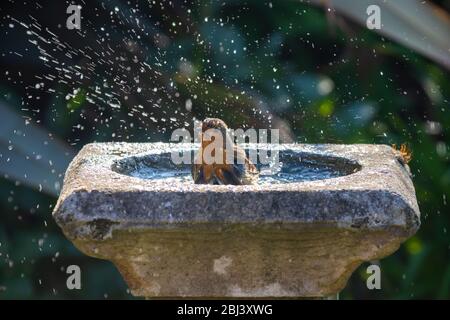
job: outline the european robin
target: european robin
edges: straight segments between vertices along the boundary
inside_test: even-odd
[[[201,146],[196,155],[191,171],[194,182],[197,184],[234,185],[247,185],[256,183],[259,176],[259,172],[255,166],[248,158],[244,150],[235,144],[229,133],[228,127],[223,120],[216,118],[207,118],[202,122],[201,139]],[[212,159],[208,161],[205,159],[208,155]],[[209,145],[215,141],[213,148]],[[209,148],[210,154],[206,154]],[[232,152],[233,158],[228,152]],[[219,141],[215,140],[219,137]]]

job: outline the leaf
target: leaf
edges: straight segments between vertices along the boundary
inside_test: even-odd
[[[26,125],[24,119],[5,103],[0,101],[0,117],[2,121],[0,128],[0,174],[4,177],[14,180],[54,196],[58,195],[64,173],[69,163],[75,154],[74,150],[65,143],[55,138],[48,132],[42,128],[30,123]]]
[[[382,28],[373,30],[407,47],[416,51],[450,69],[450,17],[448,13],[427,1],[399,0],[383,1],[385,0],[336,0],[332,1],[316,0],[309,0],[304,2],[334,9],[345,16],[365,26],[368,15],[366,11],[369,5],[377,5],[380,7]]]

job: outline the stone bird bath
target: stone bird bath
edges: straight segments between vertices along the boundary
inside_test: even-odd
[[[394,252],[401,243],[416,232],[420,224],[419,211],[408,167],[402,163],[400,156],[390,147],[383,145],[313,145],[291,144],[271,146],[280,150],[281,172],[274,176],[262,177],[260,184],[251,186],[195,185],[189,175],[189,168],[185,165],[176,166],[170,160],[170,151],[196,149],[192,144],[145,143],[96,143],[86,145],[72,162],[66,173],[64,185],[53,215],[67,237],[85,254],[112,261],[122,274],[134,295],[148,297],[202,297],[206,298],[235,297],[324,297],[336,294],[344,288],[350,275],[362,262],[382,258]]]

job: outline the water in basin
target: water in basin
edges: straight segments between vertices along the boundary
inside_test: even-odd
[[[360,165],[347,159],[324,155],[289,151],[280,151],[279,167],[275,170],[271,169],[269,165],[257,165],[260,172],[259,184],[276,184],[308,181],[333,178],[350,174],[359,170]],[[190,169],[190,165],[176,165],[171,162],[171,153],[156,154],[128,157],[115,161],[112,168],[116,172],[138,178],[154,180],[163,180],[168,183],[193,183]]]

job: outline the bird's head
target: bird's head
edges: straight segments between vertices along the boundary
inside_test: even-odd
[[[214,134],[218,131],[221,133],[224,144],[226,140],[230,138],[228,134],[228,127],[224,121],[218,118],[207,118],[203,120],[202,125],[202,141],[206,144],[210,143]]]
[[[204,132],[208,130],[209,129],[217,129],[221,131],[228,129],[228,127],[224,121],[218,118],[207,118],[203,120],[202,125],[202,132]]]

